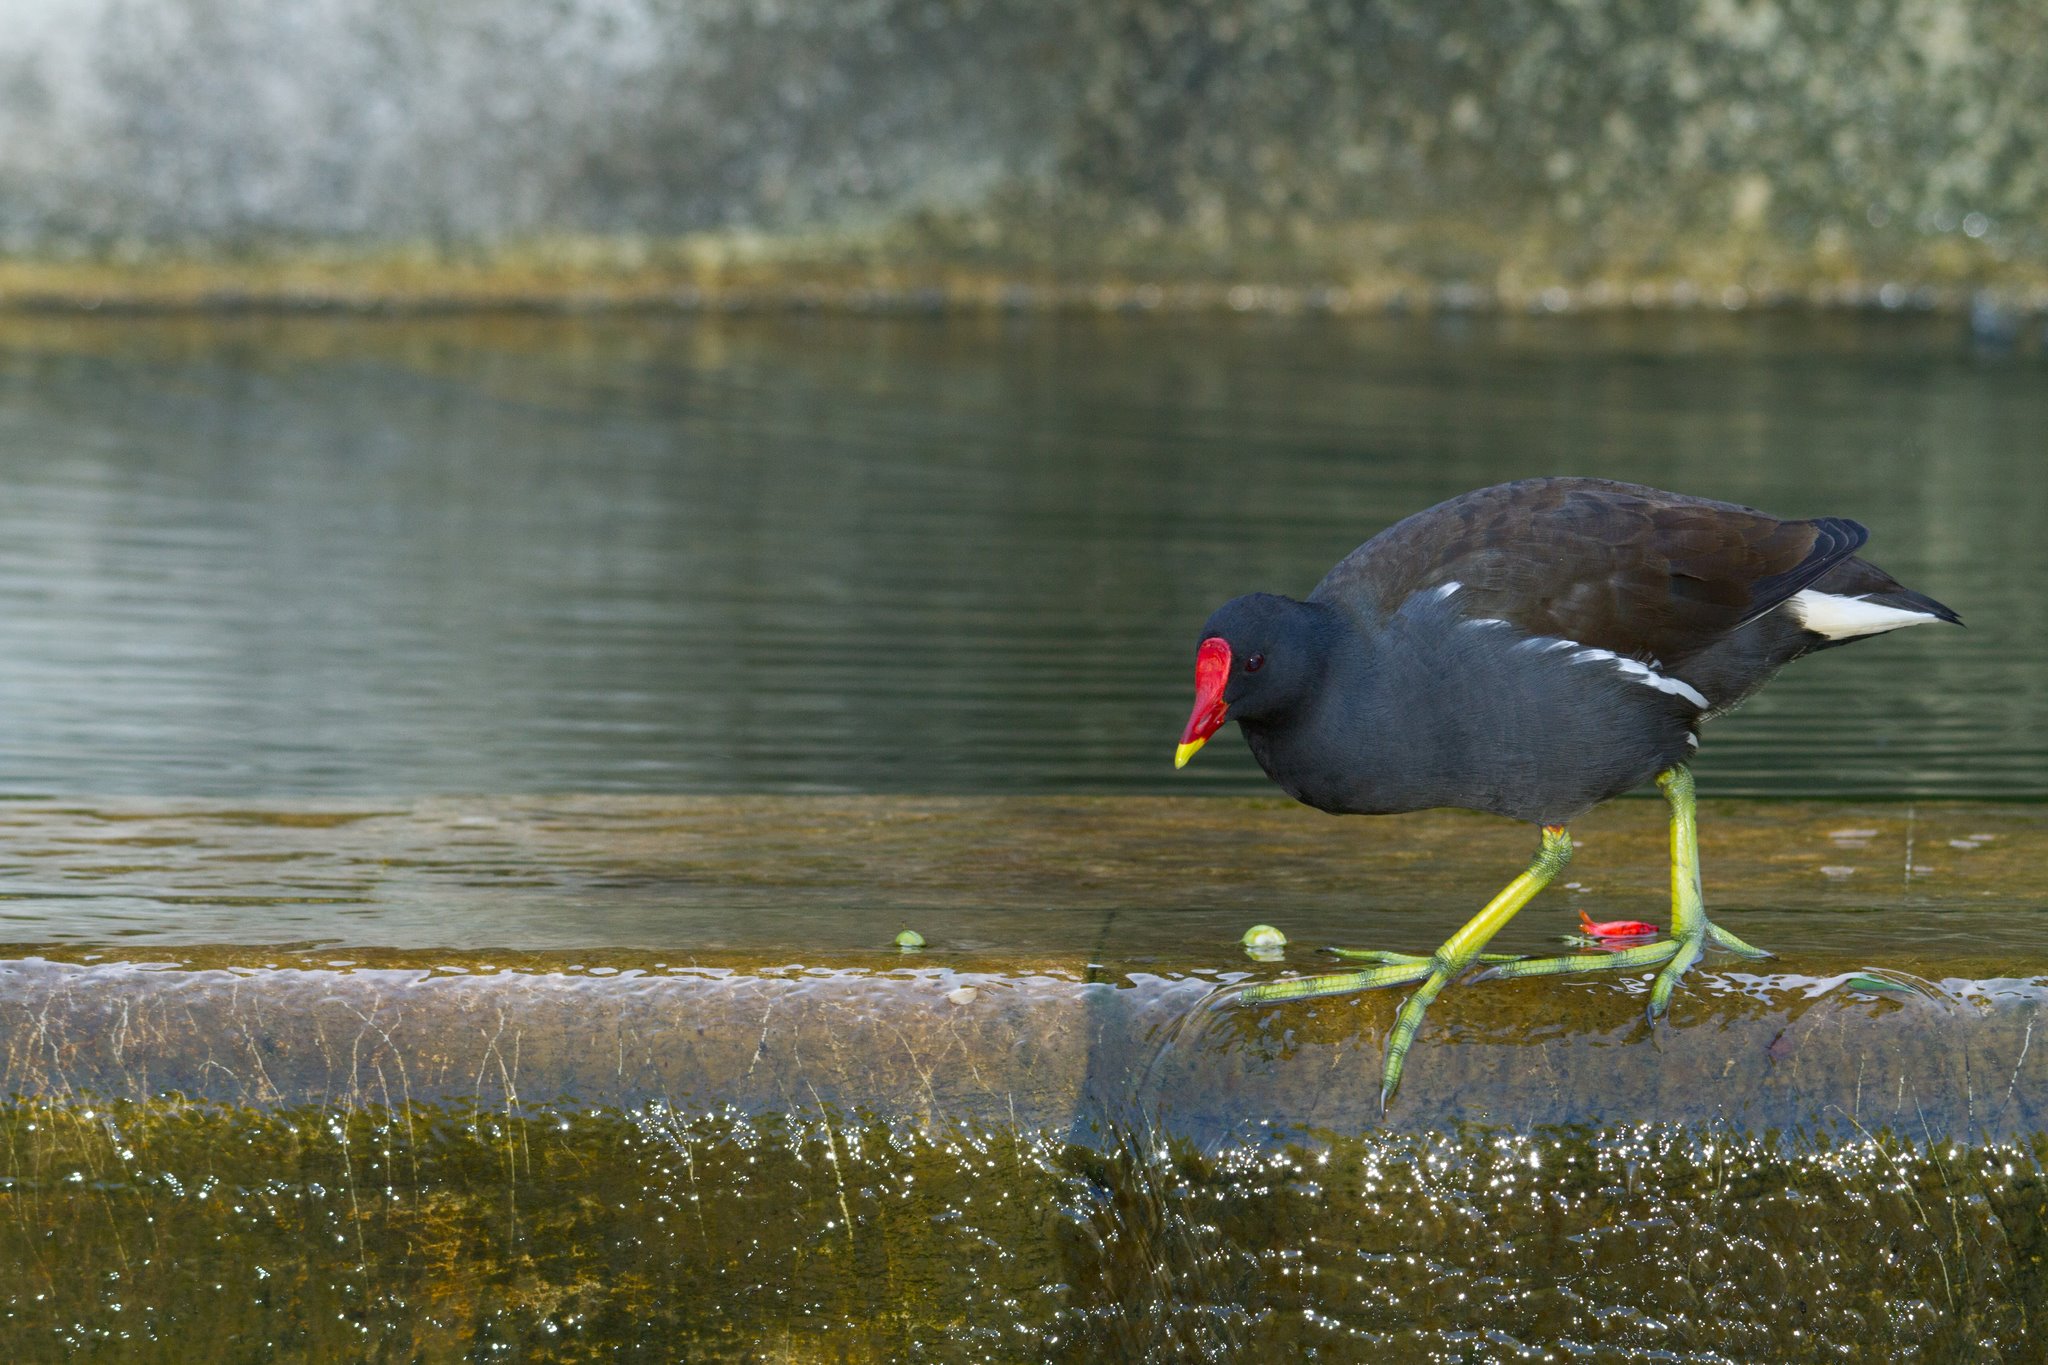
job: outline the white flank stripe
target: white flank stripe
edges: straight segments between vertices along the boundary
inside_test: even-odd
[[[1806,588],[1790,598],[1787,604],[1802,627],[1831,639],[1838,640],[1882,633],[1908,626],[1936,622],[1939,618],[1931,614],[1890,606],[1863,598],[1833,595]]]
[[[1438,600],[1446,599],[1460,590],[1463,586],[1461,582],[1455,580],[1446,582],[1433,591]]]
[[[1566,650],[1576,650],[1567,661],[1571,663],[1600,662],[1610,664],[1631,680],[1684,699],[1703,711],[1710,709],[1707,699],[1687,682],[1663,673],[1637,660],[1595,647],[1584,647],[1578,641],[1557,637],[1534,636],[1518,641],[1512,648],[1548,654]],[[1470,625],[1508,624],[1489,620],[1466,622]]]
[[[1709,705],[1703,695],[1682,680],[1660,673],[1637,661],[1603,649],[1586,648],[1572,655],[1569,663],[1602,662],[1609,663],[1631,679],[1671,695],[1679,696],[1704,711]]]

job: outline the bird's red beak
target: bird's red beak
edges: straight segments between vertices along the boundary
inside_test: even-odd
[[[1175,768],[1183,767],[1226,720],[1227,705],[1222,696],[1229,677],[1231,653],[1228,643],[1220,637],[1210,637],[1200,644],[1196,664],[1196,701],[1175,754]]]

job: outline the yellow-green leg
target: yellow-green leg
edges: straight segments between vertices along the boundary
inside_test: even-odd
[[[1508,920],[1555,877],[1571,856],[1571,840],[1564,826],[1544,827],[1541,848],[1531,865],[1428,958],[1388,953],[1352,953],[1384,964],[1373,968],[1261,984],[1248,988],[1241,997],[1248,1002],[1285,1001],[1418,982],[1421,986],[1402,1004],[1387,1045],[1383,1077],[1382,1106],[1390,1100],[1400,1081],[1405,1059],[1427,1008],[1450,982],[1479,960],[1499,963],[1494,970],[1515,964],[1496,955],[1483,955],[1480,951]]]
[[[1547,958],[1514,960],[1495,964],[1482,974],[1485,978],[1508,978],[1643,967],[1664,964],[1653,984],[1647,1010],[1649,1019],[1655,1020],[1666,1011],[1679,978],[1699,959],[1708,943],[1753,959],[1771,956],[1709,921],[1705,913],[1700,879],[1693,779],[1688,768],[1679,764],[1657,778],[1669,804],[1672,905],[1670,938],[1611,953],[1575,954]]]

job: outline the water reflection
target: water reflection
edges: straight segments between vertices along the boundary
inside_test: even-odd
[[[649,321],[9,321],[0,335],[0,791],[310,795],[477,791],[942,791],[1262,789],[1238,745],[1175,780],[1164,760],[1185,705],[1188,636],[1217,600],[1252,586],[1303,592],[1346,549],[1389,520],[1463,488],[1536,472],[1637,478],[1799,514],[1836,512],[1869,521],[1880,562],[1961,608],[1971,631],[1913,633],[1810,660],[1710,735],[1701,781],[1708,793],[2044,794],[2044,622],[2026,592],[2042,576],[2048,487],[2032,475],[2048,404],[2037,355],[1973,356],[1947,322],[1769,318],[1386,321],[1167,318],[887,320],[810,317]]]

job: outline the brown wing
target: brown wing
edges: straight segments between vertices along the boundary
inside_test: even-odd
[[[1749,508],[1601,479],[1559,478],[1529,480],[1478,490],[1411,516],[1367,542],[1332,569],[1310,597],[1380,620],[1417,591],[1457,581],[1465,615],[1505,619],[1529,634],[1552,635],[1672,666],[1792,596],[1853,553],[1868,534],[1858,523],[1837,517],[1786,522]]]

